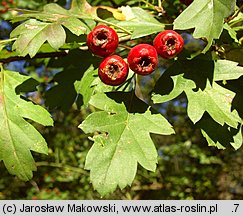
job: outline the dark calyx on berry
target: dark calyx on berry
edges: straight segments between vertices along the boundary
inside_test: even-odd
[[[122,69],[123,66],[119,66],[120,63],[118,62],[114,62],[112,63],[108,65],[107,64],[107,68],[105,68],[107,75],[107,76],[111,78],[111,80],[116,80],[119,75],[120,71],[120,67]]]
[[[169,56],[171,56],[175,54],[177,50],[175,48],[177,41],[175,38],[171,38],[167,40],[166,43],[166,48]]]
[[[176,57],[183,49],[184,43],[184,41],[180,34],[172,30],[165,30],[157,35],[154,40],[153,43],[154,46],[157,51],[157,52],[162,58],[169,59]]]
[[[88,34],[87,39],[87,44],[89,48],[92,53],[98,56],[105,57],[110,55],[115,51],[118,46],[118,42],[119,42],[118,36],[115,30],[107,26],[103,25],[98,25]]]
[[[108,43],[109,33],[107,29],[101,29],[101,30],[94,33],[94,42],[95,46],[97,46],[106,47],[104,46]]]
[[[152,73],[156,68],[158,64],[158,58],[157,53],[154,47],[148,44],[140,44],[131,49],[131,50],[128,55],[128,63],[130,68],[136,73],[142,75],[147,75]]]
[[[122,84],[126,79],[128,74],[128,66],[127,64],[121,57],[116,55],[112,55],[105,58],[101,63],[99,67],[98,74],[100,78],[105,84],[114,86]]]

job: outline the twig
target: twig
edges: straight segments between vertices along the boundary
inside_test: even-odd
[[[44,166],[58,168],[67,169],[74,172],[82,174],[86,174],[88,173],[84,170],[80,168],[71,166],[66,164],[57,163],[51,162],[41,161],[43,162],[36,162],[36,166],[38,167],[40,166]]]
[[[0,44],[6,44],[12,41],[14,41],[18,38],[12,38],[10,39],[0,40]]]
[[[37,181],[31,180],[30,181],[31,185],[35,188],[37,192],[40,192],[40,190],[37,183],[35,182]]]
[[[65,57],[68,53],[68,51],[61,51],[63,52],[59,52],[41,53],[37,53],[34,57],[26,56],[25,57],[21,56],[12,56],[8,58],[4,59],[0,59],[0,63],[7,63],[15,61],[25,60],[29,60],[39,58],[46,58],[61,57]],[[130,37],[132,36],[128,35],[119,38],[119,42],[123,42],[128,41],[132,38]],[[88,46],[82,46],[78,48],[81,50],[86,51],[88,50]]]
[[[121,29],[121,30],[129,35],[130,35],[133,33],[124,28],[111,22],[101,19],[98,17],[94,17],[94,19],[95,21],[104,23],[108,25],[111,25],[119,29]]]
[[[0,59],[0,63],[7,63],[15,61],[26,60],[34,59],[39,58],[45,58],[60,57],[64,57],[69,53],[65,51],[62,52],[58,52],[44,53],[40,53],[36,54],[32,59],[30,56],[24,56],[26,57],[20,56],[14,56],[4,59]]]
[[[228,19],[227,18],[225,22],[228,23],[229,22],[238,16],[240,12],[243,8],[243,4],[242,4],[235,14],[232,16],[231,15]]]
[[[119,42],[123,42],[128,41],[131,39],[131,35],[126,35],[128,36],[124,36],[119,38]]]
[[[130,50],[133,49],[131,47],[121,44],[119,44],[119,48],[120,47]]]
[[[132,187],[132,190],[135,191],[146,191],[155,190],[159,190],[163,188],[163,184],[159,183],[154,183],[150,185],[137,185],[136,187],[136,185]]]
[[[152,10],[158,11],[156,12],[164,14],[165,12],[162,6],[162,1],[160,0],[158,2],[158,6],[155,6],[149,2],[145,0],[140,0],[152,8],[154,9]]]

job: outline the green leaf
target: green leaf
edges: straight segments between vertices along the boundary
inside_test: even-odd
[[[243,18],[243,13],[238,13],[238,15],[233,18],[233,19],[228,22],[229,26],[235,30],[236,31],[242,30],[243,28],[243,27],[240,23],[242,22]]]
[[[77,14],[81,14],[83,16],[90,17],[92,16],[90,16],[92,12],[93,12],[92,7],[86,0],[72,0],[72,2],[70,12]]]
[[[230,26],[226,23],[224,25],[224,29],[227,30],[232,39],[237,43],[239,43],[239,40],[237,38],[237,32]]]
[[[188,106],[187,110],[189,118],[201,128],[203,135],[211,146],[216,146],[217,148],[224,149],[227,145],[231,145],[237,150],[242,144],[242,135],[233,131],[243,122],[239,116],[241,108],[241,92],[240,90],[242,74],[242,67],[238,66],[238,63],[226,60],[222,60],[212,61],[206,56],[201,55],[189,61],[181,60],[179,59],[164,72],[156,84],[153,92],[157,93],[152,96],[153,103],[163,103],[171,100],[179,96],[184,92],[186,94],[188,101]],[[219,85],[215,81],[228,80],[227,86],[230,90]],[[205,121],[205,116],[207,113],[213,118],[209,121]]]
[[[97,70],[95,70],[93,66],[92,64],[84,74],[81,80],[79,81],[75,81],[74,86],[77,93],[82,95],[83,97],[83,104],[87,106],[92,95],[93,95],[94,89],[91,85],[97,77]],[[95,76],[96,74],[96,78]]]
[[[91,24],[93,20],[82,19],[88,16],[83,17],[80,15],[74,14],[73,11],[69,11],[56,4],[52,3],[44,6],[43,11],[39,12],[35,11],[24,11],[23,10],[24,14],[18,15],[17,18],[13,18],[12,22],[19,21],[28,19],[27,21],[21,24],[11,32],[11,37],[13,38],[17,37],[17,39],[13,45],[13,49],[15,49],[19,55],[24,56],[28,54],[32,57],[37,53],[42,45],[47,41],[53,49],[57,50],[65,44],[66,38],[66,33],[63,27],[64,26],[74,34],[78,36],[82,34],[88,34],[89,28],[85,23]],[[80,17],[82,21],[79,19]]]
[[[59,108],[66,113],[73,104],[77,98],[77,94],[81,93],[78,90],[77,92],[79,84],[77,83],[81,81],[85,71],[89,70],[90,67],[97,68],[97,64],[100,62],[100,58],[94,56],[89,52],[77,49],[69,51],[68,55],[62,58],[56,59],[52,59],[49,63],[48,67],[58,68],[62,68],[62,71],[56,74],[54,78],[56,84],[47,91],[45,95],[46,100],[45,101],[46,106],[50,108],[50,109]],[[84,82],[83,88],[89,88],[88,84]],[[88,100],[86,94],[85,96],[85,100]],[[77,81],[76,85],[76,90],[74,84]],[[86,82],[87,80],[85,76]]]
[[[173,81],[170,77],[175,76],[184,73],[183,77],[189,80],[191,80],[195,83],[197,88],[204,89],[208,80],[209,80],[211,84],[213,80],[214,68],[214,61],[213,61],[206,56],[202,54],[190,60],[186,60],[182,59],[178,60],[171,65],[168,65],[166,70],[155,85],[154,92],[162,94],[168,94],[173,88]]]
[[[87,117],[79,127],[86,133],[99,133],[93,137],[94,143],[87,156],[86,161],[85,168],[91,171],[91,180],[95,188],[101,195],[105,195],[115,190],[118,185],[121,189],[129,185],[131,185],[136,173],[138,163],[146,169],[153,171],[155,170],[157,162],[157,151],[150,137],[150,133],[164,134],[167,135],[174,133],[173,129],[166,119],[159,114],[153,114],[148,110],[144,113],[128,113],[124,104],[117,103],[103,94],[95,94],[90,101],[91,105],[101,110],[91,114]]]
[[[16,175],[21,179],[26,181],[32,178],[32,171],[36,170],[35,163],[30,151],[47,154],[48,149],[45,140],[33,126],[23,118],[27,118],[45,126],[49,126],[53,125],[53,121],[49,113],[42,107],[26,101],[20,98],[20,96],[15,93],[15,88],[22,83],[28,80],[30,77],[21,75],[16,72],[2,70],[0,73],[0,126],[0,160],[3,160],[6,167],[11,174]]]
[[[19,36],[13,45],[13,49],[17,51],[19,55],[24,56],[28,54],[32,57],[38,52],[40,48],[44,43],[47,40],[52,47],[53,48],[57,50],[65,43],[66,35],[66,34],[62,26],[57,24],[47,23],[42,22],[32,19],[30,19],[20,25],[11,32],[11,37],[14,37]]]
[[[56,21],[57,23],[62,25],[69,29],[72,33],[78,36],[82,34],[88,33],[87,32],[88,27],[80,20],[74,16],[73,15],[70,11],[66,10],[60,6],[54,3],[52,3],[44,6],[43,13],[50,14],[53,16],[52,21]]]
[[[233,128],[237,128],[238,124],[241,120],[236,110],[231,111],[232,103],[235,93],[227,89],[222,87],[216,83],[211,86],[208,81],[206,88],[202,91],[200,88],[198,91],[189,90],[189,89],[185,91],[188,99],[188,115],[193,122],[195,123],[199,121],[205,112],[208,112],[213,119],[221,125],[227,124]]]
[[[9,51],[5,49],[4,49],[0,51],[0,62],[4,62],[4,60],[9,58],[17,56],[17,53],[13,51],[14,52]]]
[[[243,142],[243,140],[242,131],[241,126],[237,134],[233,136],[235,137],[233,137],[234,141],[230,143],[232,144],[231,145],[235,148],[233,149],[237,150],[242,146]]]
[[[178,29],[182,30],[195,28],[193,35],[196,38],[200,38],[204,37],[208,39],[208,43],[203,52],[204,54],[208,50],[212,43],[214,39],[218,39],[223,29],[224,22],[224,18],[228,17],[233,11],[237,0],[206,0],[202,1],[196,0],[188,7],[175,19],[174,24],[174,29]]]
[[[179,74],[181,75],[173,76],[171,77],[173,81],[174,86],[172,91],[169,94],[165,95],[154,94],[152,97],[152,99],[154,102],[155,103],[163,103],[171,100],[179,96],[183,91],[190,90],[196,88],[196,86],[194,82],[192,80],[186,79],[183,76],[183,74]]]
[[[208,146],[213,146],[218,148],[219,149],[224,149],[222,150],[227,149],[222,145],[221,144],[219,141],[214,142],[216,141],[213,141],[213,139],[211,139],[209,135],[203,130],[201,130],[202,134],[206,139],[208,143]]]
[[[242,95],[243,89],[243,76],[239,77],[241,78],[235,80],[229,81],[227,81],[226,87],[232,91],[236,93],[236,94],[232,102],[232,110],[235,109],[236,109],[242,119],[243,119],[243,108],[242,110],[243,104],[243,93]]]
[[[61,14],[64,15],[69,15],[69,11],[65,9],[59,5],[55,3],[49,3],[51,4],[47,4],[43,7],[43,11],[47,13],[54,15],[52,16],[57,16],[57,19]]]
[[[66,27],[68,29],[74,34],[78,36],[81,36],[79,35],[87,33],[87,29],[88,29],[86,25],[78,19],[73,17],[70,17],[66,18],[62,20],[61,21],[62,25]]]
[[[56,50],[57,50],[64,44],[66,39],[66,35],[65,31],[61,25],[55,24],[51,24],[45,29],[44,33],[46,37],[47,41],[51,46],[53,48]]]
[[[196,87],[195,83],[192,80],[184,78],[182,73],[178,75],[172,77],[173,82],[174,86],[172,90],[169,94],[165,95],[161,95],[155,94],[152,98],[155,103],[162,103],[173,99],[177,97],[184,91],[186,94],[188,101],[188,115],[194,123],[198,122],[202,117],[205,112],[208,112],[213,119],[221,125],[227,124],[232,127],[237,128],[238,124],[241,120],[236,110],[231,111],[232,107],[232,102],[235,96],[235,93],[227,89],[222,87],[213,81],[212,86],[208,80],[206,86],[205,90],[197,89],[199,90],[194,90]]]
[[[131,36],[131,39],[139,38],[144,36],[159,32],[163,31],[165,26],[158,21],[150,14],[146,11],[141,8],[137,7],[135,7],[131,9],[133,14],[133,18],[130,20],[119,22],[118,25],[129,30],[133,32]],[[142,13],[142,17],[141,15]]]
[[[162,103],[173,99],[179,96],[183,91],[190,90],[197,88],[205,89],[208,81],[212,83],[215,81],[229,80],[233,80],[237,79],[243,75],[243,67],[239,66],[237,62],[230,61],[226,60],[216,60],[218,61],[207,60],[200,58],[195,58],[189,61],[185,60],[179,60],[168,68],[158,81],[156,84],[154,91],[158,94],[153,94],[152,98],[155,103]]]
[[[207,116],[203,116],[205,117],[196,125],[201,128],[202,134],[206,139],[208,143],[209,146],[213,146],[218,148],[219,149],[225,149],[227,148],[225,147],[230,145],[236,150],[240,148],[242,144],[242,136],[241,127],[236,128],[238,129],[231,128],[226,125],[222,126],[215,122],[212,118],[208,118]]]
[[[43,7],[43,11],[36,11],[21,9],[14,9],[20,13],[12,18],[11,17],[11,22],[19,22],[32,18],[46,22],[56,23],[60,24],[66,19],[71,17],[76,19],[80,18],[85,23],[87,18],[90,21],[92,21],[92,17],[91,14],[95,14],[95,9],[92,8],[85,0],[81,2],[82,1],[74,1],[76,0],[72,1],[73,5],[70,10],[67,10],[55,3],[51,3],[47,4]]]
[[[216,61],[215,62],[214,77],[214,81],[229,80],[237,79],[241,76],[243,75],[243,67],[239,66],[236,66],[239,64],[236,62],[225,60],[218,60]]]

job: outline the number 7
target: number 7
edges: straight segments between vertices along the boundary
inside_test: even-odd
[[[235,211],[236,213],[239,206],[239,204],[234,204],[235,208]]]

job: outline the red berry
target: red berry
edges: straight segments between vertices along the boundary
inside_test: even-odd
[[[104,57],[108,56],[114,52],[118,46],[118,36],[115,30],[107,26],[103,25],[98,25],[88,34],[87,39],[87,44],[92,53],[93,53],[98,56]]]
[[[192,0],[180,0],[181,3],[186,5],[188,6],[194,1]]]
[[[3,6],[7,6],[7,2],[6,1],[2,1],[1,4]]]
[[[7,12],[9,10],[7,9],[1,9],[0,12],[1,13],[3,14]]]
[[[154,40],[153,43],[154,46],[158,53],[162,58],[169,59],[173,58],[179,54],[182,50],[184,45],[184,41],[180,34],[172,30],[165,30],[157,35]]]
[[[132,48],[129,53],[128,56],[127,60],[130,68],[136,73],[140,75],[147,75],[152,73],[156,68],[158,64],[158,56],[155,48],[152,46],[148,44],[139,44]]]
[[[101,63],[99,67],[98,74],[103,83],[108,84],[106,85],[116,86],[122,84],[126,79],[127,78],[129,69],[127,63],[121,57],[116,55],[112,55],[105,58]]]
[[[8,0],[9,3],[13,3],[15,1],[13,0]]]

